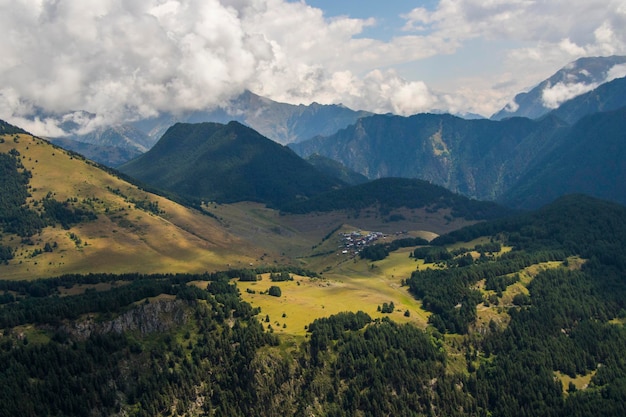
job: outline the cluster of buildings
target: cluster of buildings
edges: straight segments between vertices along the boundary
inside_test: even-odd
[[[384,233],[378,232],[370,232],[365,234],[360,231],[354,231],[341,234],[341,242],[342,254],[346,254],[355,255],[359,253],[361,249],[385,237]]]

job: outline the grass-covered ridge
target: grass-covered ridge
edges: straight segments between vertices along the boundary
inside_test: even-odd
[[[2,256],[1,275],[6,278],[32,278],[58,275],[66,273],[111,272],[197,272],[224,268],[226,264],[245,265],[263,254],[253,244],[243,241],[227,232],[216,219],[155,194],[150,193],[73,153],[62,150],[41,139],[25,134],[1,135],[0,151],[3,173],[0,183],[3,189],[0,199],[3,208],[0,217]]]

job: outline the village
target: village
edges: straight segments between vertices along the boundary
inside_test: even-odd
[[[342,248],[341,254],[348,254],[355,257],[363,248],[381,239],[387,238],[382,232],[369,232],[366,234],[360,231],[354,231],[341,234],[341,243],[340,248]]]

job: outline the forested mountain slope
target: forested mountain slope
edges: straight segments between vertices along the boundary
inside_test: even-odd
[[[626,204],[626,133],[623,128],[626,124],[626,107],[613,111],[593,114],[582,119],[562,134],[559,146],[544,155],[536,166],[530,170],[512,187],[502,196],[501,201],[509,205],[527,208],[536,208],[551,201],[560,196],[571,193],[582,193]]]
[[[595,113],[613,111],[626,106],[626,78],[619,78],[601,85],[595,89],[563,103],[556,109],[551,112],[552,115],[557,117],[572,125],[584,117]]]
[[[226,125],[214,123],[186,124],[175,124],[149,152],[120,167],[121,171],[148,184],[186,196],[204,200],[222,202],[253,201],[278,206],[297,199],[305,199],[331,189],[343,186],[342,182],[322,174],[292,151],[264,137],[255,131],[236,122],[231,122]]]
[[[276,322],[239,300],[236,278],[249,280],[262,271],[232,271],[195,275],[74,275],[31,282],[1,281],[0,327],[4,335],[0,344],[2,395],[0,415],[132,415],[302,416],[407,415],[457,416],[623,416],[625,411],[626,356],[626,207],[574,194],[533,212],[471,226],[437,239],[432,246],[417,247],[412,255],[422,267],[403,281],[430,312],[429,326],[423,330],[411,324],[398,325],[388,318],[374,320],[363,312],[347,312],[315,320],[307,326],[307,338],[277,337],[271,332]],[[324,279],[299,276],[298,280],[310,280],[328,286]],[[276,299],[284,303],[290,296],[284,293]]]
[[[390,116],[373,116],[361,119],[355,124],[329,137],[320,137],[289,146],[303,157],[316,153],[341,162],[349,168],[372,179],[386,177],[420,178],[445,187],[451,191],[482,200],[494,200],[505,191],[545,153],[557,145],[552,139],[556,132],[568,126],[554,116],[537,121],[521,118],[514,118],[499,122],[487,120],[467,120],[449,115],[419,114],[410,117]]]

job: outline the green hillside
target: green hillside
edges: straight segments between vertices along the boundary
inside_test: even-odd
[[[29,279],[72,273],[109,272],[198,272],[220,268],[227,264],[248,263],[267,251],[232,235],[215,219],[197,210],[186,207],[134,185],[76,154],[64,150],[9,125],[2,125],[3,131],[12,133],[0,135],[0,278]]]
[[[396,208],[406,207],[410,209],[427,208],[433,212],[440,210],[450,210],[451,216],[472,220],[479,220],[490,219],[503,216],[511,212],[507,209],[492,202],[482,202],[470,199],[453,193],[440,186],[434,185],[422,180],[399,178],[384,178],[363,184],[321,194],[305,202],[299,202],[283,207],[284,212],[297,213],[324,212],[336,210],[359,210],[374,206],[379,208],[381,212],[388,212]]]
[[[204,200],[225,203],[241,201],[253,201],[278,206],[297,199],[306,199],[325,191],[342,186],[341,182],[325,176],[288,149],[262,136],[256,132],[236,122],[225,125],[213,123],[189,124],[177,124],[170,128],[157,144],[147,153],[120,167],[121,171],[150,185],[186,196]]]
[[[0,346],[1,415],[258,416],[293,415],[351,416],[360,415],[499,416],[623,416],[625,411],[626,357],[626,207],[576,194],[533,212],[474,225],[436,239],[431,246],[420,246],[403,258],[415,271],[401,280],[427,311],[428,327],[419,321],[398,325],[399,318],[411,319],[418,311],[384,301],[376,316],[360,311],[360,305],[370,310],[373,299],[362,293],[344,294],[346,311],[315,319],[304,304],[297,304],[309,318],[303,338],[301,328],[289,332],[292,291],[350,292],[340,281],[298,275],[294,281],[272,282],[263,271],[230,271],[189,275],[90,274],[65,276],[29,282],[0,281],[0,327],[4,331]],[[246,296],[260,297],[277,308],[259,311],[242,301],[238,287],[246,287]],[[369,270],[386,267],[386,260],[371,262]],[[274,286],[283,291],[259,291]]]

